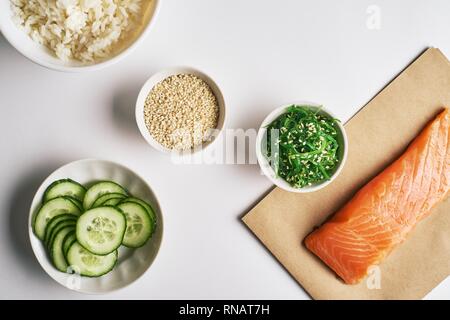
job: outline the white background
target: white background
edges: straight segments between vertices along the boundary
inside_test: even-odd
[[[47,70],[28,61],[17,52],[0,35],[0,131],[0,298],[30,298],[75,299],[88,298],[186,299],[209,298],[301,299],[309,297],[239,220],[272,186],[255,165],[173,165],[170,158],[151,149],[139,135],[133,117],[135,99],[141,86],[149,76],[160,69],[176,65],[185,65],[199,68],[213,77],[221,87],[228,104],[228,128],[257,128],[264,117],[274,108],[286,102],[308,100],[322,103],[344,121],[350,117],[411,61],[428,46],[437,46],[450,57],[450,2],[446,0],[421,1],[401,0],[281,1],[269,0],[163,0],[159,16],[153,29],[142,45],[124,61],[105,70],[83,74],[68,74]],[[126,289],[104,296],[87,296],[72,292],[58,285],[45,274],[35,259],[29,245],[26,224],[29,205],[38,186],[47,175],[61,165],[82,158],[97,158],[113,160],[128,166],[146,178],[159,197],[165,219],[165,240],[156,262],[141,279]],[[381,9],[381,30],[369,30],[366,25],[368,6],[374,4]],[[450,298],[450,280],[431,293],[430,298]]]

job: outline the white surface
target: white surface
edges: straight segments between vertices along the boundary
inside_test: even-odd
[[[343,123],[337,121],[338,133],[336,139],[341,147],[339,148],[344,152],[338,152],[338,157],[340,157],[340,161],[337,166],[337,168],[331,177],[327,180],[317,184],[300,188],[293,187],[285,180],[276,174],[269,161],[261,150],[265,149],[263,143],[263,139],[266,139],[267,127],[280,116],[286,112],[288,107],[294,104],[303,105],[308,105],[316,108],[316,110],[320,110],[325,114],[332,119],[337,117],[332,112],[319,104],[308,102],[294,102],[274,109],[263,121],[258,131],[255,147],[256,156],[262,172],[266,175],[273,184],[289,192],[304,193],[315,192],[325,187],[334,181],[339,175],[345,165],[347,159],[348,149],[348,141],[346,132]]]
[[[126,167],[109,161],[88,159],[72,162],[61,167],[48,176],[38,189],[32,202],[28,222],[28,232],[32,248],[37,259],[45,271],[56,281],[63,286],[73,290],[85,293],[100,294],[108,293],[126,287],[141,277],[153,263],[160,247],[164,228],[163,217],[157,196],[142,177]],[[128,190],[131,194],[148,202],[154,210],[158,221],[158,226],[152,237],[143,247],[136,249],[129,249],[123,246],[118,249],[118,262],[112,271],[101,277],[93,278],[60,272],[54,267],[48,256],[48,251],[43,243],[34,233],[32,227],[32,221],[42,204],[42,199],[45,191],[50,184],[57,180],[68,178],[84,185],[103,180],[115,181]]]
[[[218,82],[227,100],[228,126],[236,128],[256,128],[272,109],[289,101],[308,100],[321,102],[343,120],[349,118],[427,46],[437,46],[450,57],[450,2],[446,0],[423,1],[397,0],[298,1],[238,0],[219,1],[203,0],[166,0],[161,3],[159,19],[144,43],[124,61],[100,72],[81,74],[61,74],[30,63],[0,37],[0,127],[2,131],[0,173],[0,298],[20,298],[89,299],[98,298],[71,292],[51,280],[39,266],[31,251],[27,236],[27,213],[33,194],[46,176],[57,167],[69,161],[90,157],[107,159],[122,163],[143,176],[158,195],[165,214],[165,238],[158,258],[148,273],[130,287],[99,298],[192,298],[272,298],[300,299],[309,297],[301,288],[238,220],[272,185],[260,174],[257,165],[173,165],[166,156],[152,149],[140,135],[134,121],[134,104],[140,87],[153,72],[175,65],[188,65],[205,71]],[[381,9],[381,30],[369,30],[366,26],[368,5],[377,4]],[[432,297],[450,298],[450,285],[448,281],[433,292]]]

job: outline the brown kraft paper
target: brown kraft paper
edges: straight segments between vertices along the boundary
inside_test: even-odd
[[[276,188],[243,217],[243,221],[309,294],[316,299],[421,299],[450,274],[450,196],[435,207],[429,217],[419,223],[402,245],[395,248],[373,273],[358,285],[346,285],[322,262],[304,246],[303,239],[317,226],[321,225],[327,218],[341,207],[367,182],[391,163],[403,153],[410,142],[416,137],[429,121],[433,119],[444,106],[450,106],[450,63],[438,49],[431,48],[426,51],[351,119],[345,125],[349,141],[349,154],[344,170],[334,182],[320,191],[307,194],[292,193]]]

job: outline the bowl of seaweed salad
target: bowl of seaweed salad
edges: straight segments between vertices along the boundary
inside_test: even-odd
[[[329,184],[339,175],[346,161],[348,145],[345,129],[340,121],[322,106],[310,103],[290,104],[276,109],[269,114],[263,122],[258,133],[256,150],[258,161],[264,174],[276,185],[286,190],[294,192],[310,192],[318,190]]]

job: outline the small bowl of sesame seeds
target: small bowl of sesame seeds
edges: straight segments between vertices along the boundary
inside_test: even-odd
[[[286,105],[276,109],[269,114],[263,122],[258,132],[256,143],[256,151],[258,162],[263,173],[277,186],[291,192],[303,193],[316,191],[323,188],[332,182],[340,173],[346,161],[348,149],[348,141],[345,129],[341,122],[328,111],[318,104],[307,102]]]
[[[220,134],[225,124],[225,102],[222,94],[217,84],[203,72],[187,67],[178,67],[161,71],[149,78],[142,88],[138,97],[136,105],[136,120],[140,131],[147,142],[157,150],[162,152],[175,154],[180,156],[199,152],[210,146]]]

